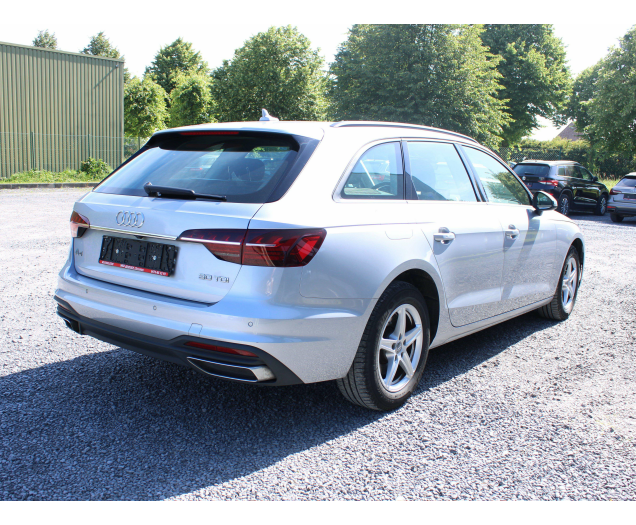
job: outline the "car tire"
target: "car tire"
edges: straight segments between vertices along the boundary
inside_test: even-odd
[[[559,197],[558,202],[557,211],[563,215],[568,216],[571,210],[572,204],[572,198],[569,192],[563,192]]]
[[[551,302],[537,310],[540,316],[546,318],[561,321],[566,320],[573,310],[578,292],[580,281],[580,273],[581,269],[580,260],[578,252],[573,245],[566,256],[555,294]],[[575,271],[574,275],[572,275],[572,270],[573,266]],[[566,286],[566,280],[569,290],[565,290]],[[564,293],[565,291],[567,293],[567,301]]]
[[[601,194],[601,195],[597,201],[596,206],[594,212],[595,215],[601,216],[605,215],[605,214],[607,210],[607,195],[605,194]]]
[[[397,409],[405,403],[419,383],[428,357],[430,330],[428,311],[424,298],[414,286],[406,282],[396,281],[387,288],[378,301],[369,319],[350,369],[345,377],[337,380],[337,385],[344,397],[352,403],[374,410],[385,411]],[[407,346],[409,332],[414,341]],[[421,334],[415,339],[418,322]],[[387,345],[386,340],[395,340],[395,343]]]
[[[623,221],[624,217],[621,215],[615,213],[611,213],[610,216],[611,221],[615,223],[619,223]]]

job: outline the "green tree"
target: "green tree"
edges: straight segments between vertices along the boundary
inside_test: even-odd
[[[596,65],[589,67],[578,75],[573,84],[572,93],[568,104],[567,113],[568,117],[575,121],[575,126],[578,132],[584,133],[591,122],[591,118],[589,114],[587,102],[594,98],[596,91],[596,87],[599,75],[602,65],[602,61],[599,61]]]
[[[57,39],[54,33],[49,33],[48,29],[43,31],[39,31],[37,36],[34,39],[32,45],[37,47],[56,50],[58,44]]]
[[[214,72],[213,97],[217,105],[217,116],[220,121],[234,121],[257,120],[261,115],[262,108],[266,108],[272,115],[285,120],[323,120],[326,116],[326,77],[322,70],[324,62],[318,50],[312,50],[310,41],[293,26],[273,27],[252,37],[240,48],[236,50],[231,61],[226,61]]]
[[[155,131],[166,128],[168,117],[166,106],[167,95],[163,89],[149,78],[141,79],[134,77],[124,86],[124,131],[127,136],[142,137],[146,138],[152,135]]]
[[[145,75],[150,77],[166,91],[169,95],[175,87],[177,78],[182,73],[188,74],[193,73],[208,73],[208,67],[207,62],[203,61],[199,52],[195,51],[191,43],[185,41],[180,37],[169,45],[162,47],[156,55],[151,65],[146,68]]]
[[[92,37],[88,45],[79,52],[90,55],[108,57],[118,59],[125,59],[125,57],[121,54],[117,48],[112,45],[110,41],[103,32],[100,32]],[[131,77],[127,68],[124,68],[124,82],[127,84]]]
[[[176,78],[176,85],[170,96],[170,126],[175,127],[207,123],[216,121],[213,116],[214,106],[211,93],[211,80],[210,76],[204,73],[193,73],[188,75],[181,75]]]
[[[410,25],[354,25],[349,32],[348,39],[340,47],[330,70],[334,78],[330,92],[335,118],[339,119],[396,121],[434,126],[468,134],[492,146],[499,144],[503,126],[507,121],[504,102],[497,98],[500,74],[496,70],[498,59],[489,54],[480,39],[481,28],[477,26],[416,24]]]
[[[553,34],[552,26],[548,24],[487,24],[481,36],[483,42],[491,52],[501,58],[496,68],[502,75],[500,83],[504,88],[496,95],[501,101],[505,101],[510,121],[504,126],[503,137],[505,145],[515,144],[539,125],[537,117],[549,118],[557,125],[565,124],[566,120],[566,108],[571,87],[571,76],[566,61],[566,52],[562,41]]]
[[[596,85],[596,95],[587,104],[591,122],[585,129],[593,145],[609,151],[620,151],[629,152],[632,156],[636,151],[636,26],[633,26],[620,41],[619,47],[613,47],[603,61]]]

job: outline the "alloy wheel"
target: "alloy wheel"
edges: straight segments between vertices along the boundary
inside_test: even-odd
[[[377,367],[382,385],[389,392],[396,393],[405,388],[415,373],[417,369],[422,353],[423,336],[422,323],[420,315],[416,308],[409,304],[403,304],[394,309],[383,326],[377,354],[378,363]]]
[[[567,196],[563,196],[561,199],[559,208],[559,212],[563,214],[563,215],[567,215],[567,214],[569,210],[569,199]]]
[[[577,263],[574,257],[570,257],[567,261],[564,269],[562,283],[562,291],[561,295],[563,310],[568,314],[572,311],[578,283],[578,270]]]

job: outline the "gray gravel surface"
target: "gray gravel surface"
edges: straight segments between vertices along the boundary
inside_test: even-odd
[[[333,383],[265,389],[206,379],[184,368],[145,357],[71,332],[55,314],[53,296],[57,276],[69,249],[68,217],[81,190],[8,190],[0,193],[0,300],[0,500],[43,499],[372,499],[634,499],[636,492],[636,338],[636,219],[627,219],[618,226],[603,218],[578,213],[574,218],[587,236],[586,276],[572,317],[560,324],[528,314],[432,351],[426,371],[416,395],[400,410],[380,415],[346,403]]]

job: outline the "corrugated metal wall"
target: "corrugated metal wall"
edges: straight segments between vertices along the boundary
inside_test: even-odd
[[[123,110],[124,62],[120,60],[5,43],[0,42],[0,177],[7,177],[14,173],[34,169],[57,171],[67,168],[78,169],[81,162],[90,157],[101,158],[114,168],[122,162],[124,134]]]

